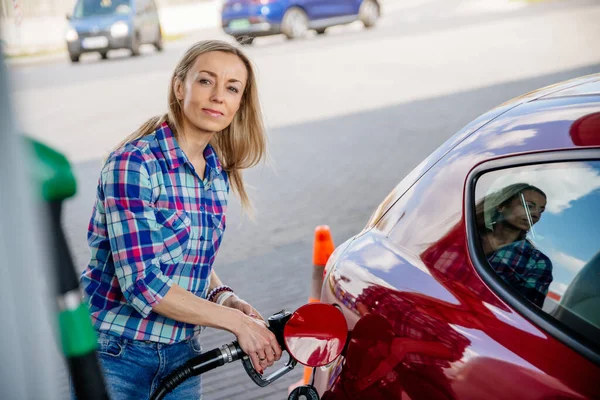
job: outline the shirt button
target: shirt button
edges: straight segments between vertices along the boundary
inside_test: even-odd
[[[200,206],[200,210],[203,211],[205,210],[205,207],[204,206]]]

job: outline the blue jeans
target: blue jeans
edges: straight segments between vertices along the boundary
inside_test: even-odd
[[[160,383],[167,375],[190,359],[200,354],[201,350],[199,335],[189,340],[169,345],[164,344],[126,339],[99,332],[97,352],[110,398],[114,400],[147,400]],[[165,400],[185,399],[196,400],[201,400],[201,376],[194,376],[185,381],[172,392],[165,396]],[[71,399],[75,399],[74,393]]]

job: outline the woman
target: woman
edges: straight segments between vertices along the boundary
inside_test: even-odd
[[[93,322],[99,333],[99,355],[110,395],[116,399],[146,399],[164,377],[201,351],[198,338],[201,325],[222,329],[233,333],[260,373],[281,357],[281,350],[275,338],[255,309],[235,295],[230,287],[223,285],[212,267],[225,227],[225,216],[230,184],[247,210],[250,206],[240,171],[264,159],[266,143],[253,68],[249,60],[239,49],[221,41],[205,41],[196,44],[187,51],[175,69],[169,86],[167,114],[150,120],[122,142],[108,158],[102,170],[97,191],[97,197],[89,227],[88,240],[92,255],[89,265],[82,274],[81,281],[89,302]],[[182,383],[168,398],[201,399],[200,376]]]
[[[542,307],[552,279],[552,264],[549,258],[541,252],[526,238],[527,234],[539,220],[545,209],[547,201],[545,193],[537,187],[524,183],[517,183],[506,187],[485,197],[483,201],[477,206],[477,218],[482,246],[488,261],[499,276],[529,300],[538,306]]]

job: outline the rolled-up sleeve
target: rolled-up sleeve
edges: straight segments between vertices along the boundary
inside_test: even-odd
[[[107,229],[115,271],[122,293],[126,299],[144,318],[148,316],[152,309],[166,294],[174,282],[162,273],[160,266],[160,256],[163,251],[164,242],[152,203],[152,188],[149,173],[141,153],[131,151],[111,156],[102,172],[102,186]]]

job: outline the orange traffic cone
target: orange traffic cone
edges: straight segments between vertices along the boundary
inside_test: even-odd
[[[323,272],[329,258],[335,249],[334,244],[329,226],[321,225],[315,228],[315,232],[313,250],[313,269],[310,294],[308,300],[309,303],[320,302],[321,291],[323,282]],[[297,382],[288,387],[288,395],[294,389],[299,386],[309,384],[312,374],[312,368],[305,366],[303,378]]]
[[[311,286],[311,290],[309,298],[309,303],[315,302],[319,302],[320,298],[323,281],[323,272],[329,258],[334,250],[334,244],[329,226],[323,225],[315,227],[315,234],[313,250],[313,270]]]

